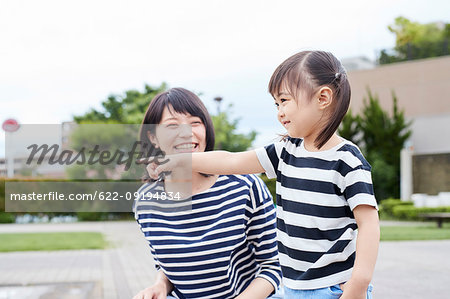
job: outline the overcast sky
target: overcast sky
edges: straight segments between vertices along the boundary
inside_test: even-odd
[[[340,1],[265,1],[229,0],[223,1],[207,0],[203,1],[99,0],[56,1],[50,0],[0,0],[0,122],[11,117],[25,124],[51,124],[71,120],[74,114],[81,114],[92,108],[100,108],[100,103],[111,94],[120,94],[129,89],[143,90],[144,83],[156,86],[165,81],[171,87],[183,87],[202,94],[201,98],[213,114],[217,111],[213,97],[222,96],[224,105],[233,104],[233,116],[241,118],[239,131],[246,132],[252,129],[260,133],[255,145],[259,146],[270,142],[277,133],[284,133],[277,121],[273,101],[267,91],[267,84],[272,72],[284,59],[301,50],[318,49],[332,51],[339,59],[363,55],[373,60],[380,49],[393,47],[395,40],[387,28],[400,15],[422,23],[437,21],[450,22],[450,0],[411,1],[389,0],[365,1],[358,0]],[[0,141],[0,157],[4,155],[4,136],[2,130]]]

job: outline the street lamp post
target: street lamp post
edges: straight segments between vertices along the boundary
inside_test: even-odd
[[[223,99],[222,97],[218,96],[214,98],[214,100],[217,104],[217,114],[220,114],[220,106],[221,102]]]

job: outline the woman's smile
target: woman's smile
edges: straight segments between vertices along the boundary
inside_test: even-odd
[[[178,152],[180,153],[193,152],[197,151],[199,146],[199,143],[191,142],[187,142],[189,143],[182,143],[174,146],[174,149]]]

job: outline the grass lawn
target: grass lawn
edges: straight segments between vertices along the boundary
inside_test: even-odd
[[[102,234],[98,232],[58,232],[56,233],[4,233],[0,234],[0,252],[21,251],[45,251],[60,250],[83,249],[103,249],[107,245]]]
[[[392,241],[415,240],[437,240],[450,239],[450,223],[443,223],[443,228],[437,228],[436,222],[432,222],[427,226],[381,226],[381,241]]]

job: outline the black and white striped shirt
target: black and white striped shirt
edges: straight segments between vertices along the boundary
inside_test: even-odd
[[[335,285],[346,281],[350,278],[355,258],[357,227],[352,211],[357,206],[363,204],[378,207],[374,195],[371,176],[371,167],[365,159],[356,145],[346,140],[328,151],[310,152],[304,148],[302,139],[287,138],[286,140],[256,150],[258,158],[269,178],[276,178],[277,226],[278,245],[284,285],[293,289],[315,289]]]
[[[157,268],[163,271],[175,287],[172,296],[179,298],[234,298],[239,294],[257,277],[261,277],[269,281],[277,289],[281,279],[281,271],[278,258],[276,238],[276,217],[271,195],[261,179],[254,175],[231,175],[220,176],[211,188],[193,196],[190,200],[184,202],[148,200],[148,193],[153,194],[164,191],[163,183],[144,184],[139,191],[147,200],[138,200],[134,208],[136,219],[149,244]]]

